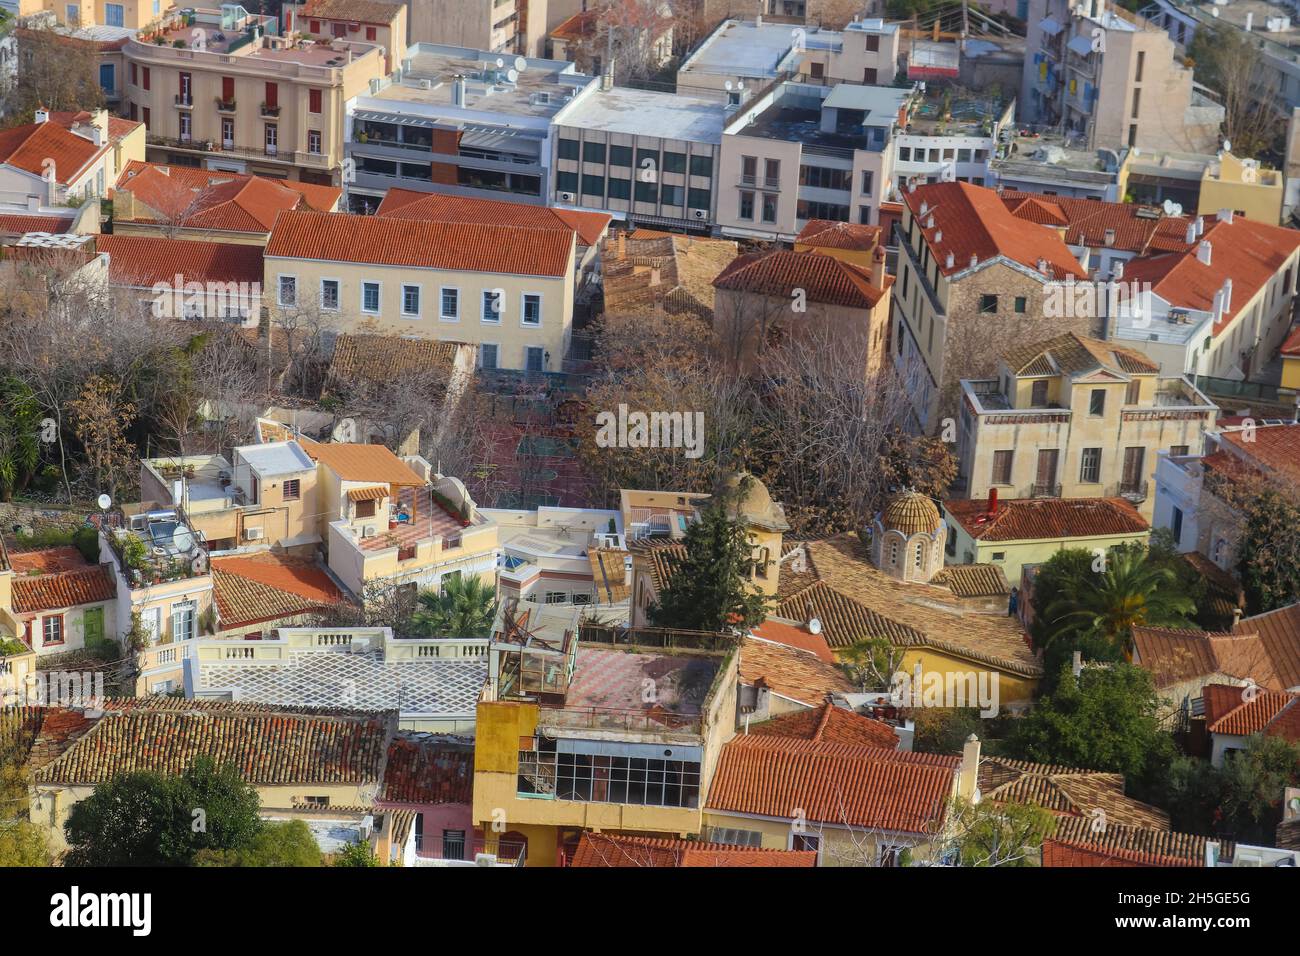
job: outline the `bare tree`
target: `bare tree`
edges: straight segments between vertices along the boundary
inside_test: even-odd
[[[4,93],[0,116],[5,116],[7,126],[30,122],[37,107],[56,111],[94,110],[103,105],[104,97],[96,75],[97,52],[93,43],[61,34],[50,27],[22,27],[14,29],[18,52],[18,67],[16,79]]]

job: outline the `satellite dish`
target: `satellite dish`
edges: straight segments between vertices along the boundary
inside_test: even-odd
[[[820,634],[822,629],[822,624],[818,618],[814,617],[808,621],[808,630],[814,635]]]
[[[111,506],[112,500],[108,494],[103,493],[98,496],[97,502],[98,506],[101,510],[106,510]]]
[[[514,61],[514,68],[517,72],[521,73],[525,71],[527,67],[527,59],[522,56],[517,56]]]
[[[498,57],[495,62],[495,66],[499,69],[504,67],[505,63],[504,58]]]
[[[1175,203],[1171,200],[1166,199],[1163,203],[1163,210],[1166,216],[1177,217],[1182,215],[1182,208],[1181,204]]]
[[[516,83],[518,79],[519,73],[514,69],[510,69],[506,75],[508,82],[512,83]]]
[[[1231,152],[1231,145],[1230,141],[1225,139],[1222,146],[1223,151],[1227,152]]]
[[[725,91],[733,91],[733,84],[731,80],[727,80],[724,85]]]

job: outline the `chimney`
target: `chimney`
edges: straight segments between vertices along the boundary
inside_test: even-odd
[[[1232,299],[1233,285],[1231,277],[1225,279],[1223,290],[1223,308],[1225,313],[1232,312]]]
[[[1081,651],[1077,649],[1074,650],[1071,668],[1073,674],[1076,678],[1080,675],[1083,668],[1082,655]]]
[[[987,504],[987,516],[991,519],[997,516],[998,510],[998,490],[995,486],[989,489]]]
[[[1217,220],[1229,224],[1233,224],[1234,216],[1233,210],[1226,208],[1217,210],[1216,216]]]
[[[617,257],[620,262],[626,259],[626,231],[620,231],[617,235]]]
[[[458,75],[453,78],[452,98],[454,106],[464,108],[466,101],[466,84],[464,76]]]
[[[936,231],[934,238],[935,245],[942,242],[943,233],[941,229]]]
[[[1124,273],[1124,262],[1121,260],[1115,260],[1112,264],[1111,270],[1112,280],[1122,280]]]
[[[755,23],[755,28],[762,28],[763,24],[763,18],[761,14],[756,16]]]
[[[1189,221],[1187,225],[1185,239],[1186,244],[1191,245],[1195,242],[1197,234],[1195,221]]]
[[[954,268],[955,259],[954,255],[951,251],[947,253],[945,261],[945,268],[950,269]]]
[[[42,124],[48,122],[50,117],[50,114],[47,108],[43,104],[36,109],[34,116],[34,120],[36,124]]]
[[[959,769],[958,796],[972,802],[976,801],[978,773],[980,759],[981,747],[978,737],[972,733],[967,739],[963,747],[962,759]]]
[[[885,276],[885,264],[886,256],[882,247],[877,245],[874,250],[872,256],[871,279],[872,285],[878,289],[883,289]]]
[[[1202,239],[1197,247],[1197,255],[1198,261],[1207,266],[1211,265],[1212,249],[1210,241]]]
[[[920,214],[923,218],[927,216],[929,210],[928,201],[923,200],[920,206]],[[913,184],[913,190],[915,187]]]
[[[1197,216],[1195,221],[1196,227],[1196,234],[1198,237],[1202,235],[1204,231],[1204,216]]]
[[[1235,629],[1240,622],[1242,617],[1242,608],[1238,607],[1234,607],[1233,612],[1233,628]]]
[[[1253,12],[1247,12],[1244,28],[1245,32],[1250,32],[1252,30],[1253,22]]]
[[[934,228],[935,222],[934,217],[931,215],[926,218],[925,228],[930,229]]]
[[[972,252],[969,262],[969,267],[974,268],[977,266],[979,261],[976,253]]]
[[[1046,274],[1049,268],[1048,261],[1044,258],[1040,257],[1037,262],[1037,268],[1040,273]]]
[[[1113,246],[1116,239],[1116,231],[1112,228],[1106,228],[1104,232],[1103,239],[1104,245],[1108,247]]]

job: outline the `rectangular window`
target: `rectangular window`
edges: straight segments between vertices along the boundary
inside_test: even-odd
[[[222,102],[228,104],[235,102],[235,81],[233,77],[222,77]]]
[[[264,105],[269,111],[278,108],[278,84],[273,82],[266,82],[264,87],[265,91],[265,98]]]
[[[579,140],[561,138],[558,142],[558,158],[568,160],[579,160]]]
[[[445,320],[459,320],[459,289],[451,287],[442,287],[440,301],[440,317]]]
[[[979,310],[981,313],[988,314],[996,313],[998,309],[998,296],[995,294],[981,294],[979,302]]]
[[[1122,491],[1136,491],[1145,479],[1144,469],[1145,447],[1139,446],[1126,447],[1124,454],[1122,481]]]
[[[1093,416],[1102,416],[1105,412],[1105,402],[1106,394],[1105,389],[1098,388],[1091,390],[1089,404],[1089,414]]]
[[[602,199],[604,195],[605,181],[604,177],[597,175],[591,175],[585,174],[581,177],[582,185],[582,192],[585,196],[589,196],[594,198],[598,201]]]
[[[1175,541],[1175,546],[1179,547],[1181,542],[1184,514],[1182,510],[1176,506],[1172,508],[1171,519],[1171,531]]]
[[[742,156],[742,181],[746,184],[755,184],[757,177],[757,158],[753,156]]]
[[[64,643],[63,615],[51,615],[43,618],[43,624],[42,642],[43,646],[55,645]]]
[[[583,143],[582,154],[583,152],[583,160],[586,162],[604,165],[606,160],[606,145],[601,142],[594,142],[588,141]]]
[[[764,193],[762,205],[762,221],[765,223],[775,223],[777,220],[777,205],[778,199],[777,195],[769,193]]]
[[[308,130],[307,137],[308,153],[312,155],[321,155],[322,151],[322,139],[320,131],[312,130]]]
[[[357,519],[374,517],[376,513],[377,504],[374,499],[366,499],[355,502],[355,516]]]
[[[1140,99],[1141,89],[1136,87],[1133,91],[1133,102],[1131,116],[1132,119],[1139,119]]]
[[[780,179],[780,160],[769,158],[765,160],[765,185],[775,185],[779,183]]]
[[[1137,55],[1134,82],[1138,83],[1142,82],[1144,69],[1145,55],[1145,51],[1139,51]]]
[[[173,641],[179,641],[191,639],[195,636],[195,603],[190,601],[173,604],[171,610],[172,637]]]
[[[542,372],[545,368],[545,356],[543,347],[527,347],[525,350],[525,366],[527,371],[532,372]]]
[[[282,488],[282,499],[285,501],[295,501],[300,500],[300,479],[290,479],[284,481]]]
[[[402,311],[403,315],[411,317],[419,317],[420,313],[420,287],[417,285],[403,285],[402,290]]]
[[[711,194],[709,190],[703,189],[689,188],[687,203],[690,209],[699,209],[707,211],[710,207],[711,199]]]
[[[361,311],[366,313],[377,314],[380,310],[380,284],[377,282],[365,281],[362,284],[362,290]]]
[[[192,105],[192,75],[188,72],[179,72],[179,99],[178,101],[180,105]]]
[[[661,185],[661,204],[668,206],[674,206],[679,207],[683,205],[685,190],[682,186],[665,183]]]
[[[334,279],[321,279],[320,305],[323,310],[333,311],[337,311],[339,307],[339,281]]]
[[[296,276],[279,276],[279,304],[282,306],[296,305]]]
[[[627,200],[631,198],[632,190],[631,179],[619,178],[611,176],[608,180],[608,198]]]
[[[578,192],[579,184],[579,175],[574,172],[559,171],[557,175],[556,183],[558,192],[575,194]]]
[[[228,117],[223,117],[221,121],[222,137],[222,146],[229,149],[233,146],[234,126],[234,120]]]
[[[690,175],[706,178],[711,178],[713,161],[712,156],[694,155],[690,156]]]
[[[678,173],[683,174],[686,172],[687,164],[686,154],[682,153],[665,151],[663,154],[664,172],[669,173]]]
[[[278,128],[276,124],[268,123],[265,127],[264,137],[265,151],[268,155],[275,155],[278,151]]]
[[[863,170],[862,173],[861,191],[864,195],[868,196],[872,195],[874,183],[874,173],[870,170]]]
[[[630,168],[632,164],[633,157],[632,148],[628,146],[614,145],[610,145],[609,150],[609,165]]]
[[[635,197],[637,202],[645,202],[655,204],[658,200],[658,195],[657,182],[653,181],[646,181],[638,176],[635,185]]]
[[[1021,296],[1016,296],[1014,300],[1014,311],[1019,314],[1024,314],[1027,310],[1027,297]]]
[[[755,205],[755,194],[751,191],[741,191],[738,216],[740,219],[752,221],[754,219]]]
[[[1080,475],[1079,479],[1081,483],[1096,483],[1100,482],[1102,448],[1083,448],[1081,456]]]
[[[1170,455],[1174,457],[1180,457],[1188,455],[1189,449],[1189,445],[1175,445],[1170,447]]]
[[[322,91],[318,89],[309,89],[309,113],[318,114],[322,112]]]
[[[366,41],[373,42],[377,40],[377,28],[373,26],[367,26],[365,31]]]
[[[877,83],[878,73],[877,68],[864,68],[864,74],[863,83],[866,85],[874,85]]]
[[[998,485],[1011,485],[1012,466],[1014,450],[999,450],[994,452],[991,484]]]
[[[541,294],[525,293],[522,299],[521,323],[526,326],[538,327],[541,323]]]
[[[1131,405],[1139,404],[1141,383],[1139,379],[1133,379],[1128,383],[1126,391],[1125,403]]]
[[[480,366],[484,369],[492,370],[498,368],[498,346],[494,344],[482,344],[480,347]]]
[[[151,90],[151,69],[148,67],[142,67],[142,85],[144,90]]]
[[[1033,382],[1031,389],[1031,407],[1036,408],[1042,408],[1046,406],[1048,400],[1049,382],[1046,380],[1038,380]]]
[[[483,290],[482,295],[482,303],[481,320],[485,322],[499,323],[503,307],[504,290]]]

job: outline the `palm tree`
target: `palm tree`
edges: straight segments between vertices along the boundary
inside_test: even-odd
[[[427,589],[419,594],[416,608],[411,621],[414,632],[419,636],[436,637],[489,637],[495,618],[498,604],[494,589],[480,578],[457,575],[444,582],[441,592]]]
[[[1172,569],[1149,562],[1147,552],[1136,549],[1119,549],[1106,556],[1104,569],[1079,580],[1071,593],[1063,594],[1047,607],[1047,616],[1053,623],[1070,624],[1106,637],[1123,650],[1126,657],[1131,657],[1132,629],[1137,626],[1188,626],[1187,617],[1196,611],[1195,602],[1177,589],[1177,576]]]
[[[39,463],[39,440],[42,435],[41,414],[34,396],[26,386],[12,376],[0,381],[0,500],[10,501],[14,493],[23,491]]]

